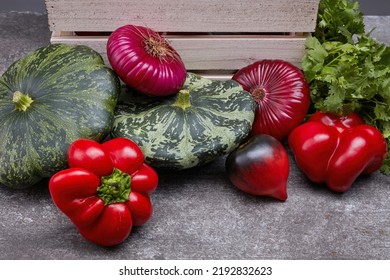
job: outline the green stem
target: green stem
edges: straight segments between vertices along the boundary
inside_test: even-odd
[[[181,89],[177,95],[176,101],[175,101],[174,105],[183,109],[183,110],[191,106],[190,95],[190,94],[189,90],[183,89]]]
[[[338,60],[342,57],[342,54],[339,55],[331,60],[331,61],[325,64],[325,66],[329,66],[336,62]]]
[[[101,178],[101,184],[97,191],[97,195],[104,201],[105,205],[107,205],[120,202],[124,202],[128,201],[131,190],[131,176],[123,172],[118,169],[114,169],[111,175],[105,176]]]
[[[12,101],[14,102],[16,110],[26,112],[26,111],[31,105],[34,101],[28,94],[25,94],[19,91],[15,91],[13,95],[13,97]]]

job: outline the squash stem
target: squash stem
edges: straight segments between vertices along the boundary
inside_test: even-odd
[[[183,110],[191,106],[190,98],[190,94],[189,90],[183,89],[181,89],[177,95],[177,98],[174,104],[174,105],[183,109]]]
[[[26,111],[31,105],[34,101],[28,94],[25,94],[19,91],[15,91],[13,95],[13,97],[12,101],[14,102],[16,110],[26,112]]]

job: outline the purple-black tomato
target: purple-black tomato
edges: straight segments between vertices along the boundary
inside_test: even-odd
[[[289,174],[290,166],[287,153],[283,145],[275,138],[269,135],[262,134],[254,136],[230,153],[226,159],[225,166],[228,177],[232,184],[239,189],[249,194],[257,196],[268,196],[284,202],[287,200],[287,182]]]

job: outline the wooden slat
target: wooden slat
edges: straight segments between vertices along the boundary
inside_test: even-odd
[[[182,58],[188,70],[226,71],[227,70],[233,71],[241,68],[260,59],[282,59],[290,62],[299,67],[304,53],[304,45],[307,33],[299,36],[291,36],[237,35],[223,36],[219,35],[195,36],[176,36],[164,36],[178,52]],[[102,54],[107,64],[106,50],[107,36],[76,36],[71,33],[54,32],[51,39],[51,43],[83,44],[89,46]]]
[[[160,32],[286,32],[314,32],[319,0],[191,0],[93,0],[45,0],[48,14],[49,28],[53,31],[112,31],[125,24],[132,24],[146,26]]]

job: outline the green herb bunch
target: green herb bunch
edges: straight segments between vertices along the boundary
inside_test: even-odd
[[[316,31],[306,42],[307,51],[302,62],[302,68],[311,90],[312,111],[317,110],[334,113],[340,115],[346,115],[352,112],[356,112],[363,117],[367,124],[373,125],[381,131],[386,139],[389,148],[390,146],[390,48],[384,44],[377,42],[370,34],[365,32],[365,27],[362,13],[360,12],[358,3],[345,0],[320,0]],[[385,174],[390,174],[390,154],[388,150],[388,156],[382,170]]]

